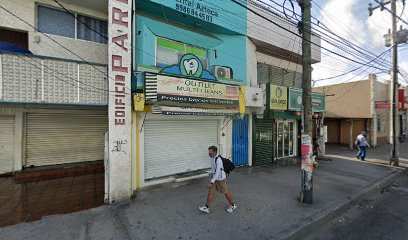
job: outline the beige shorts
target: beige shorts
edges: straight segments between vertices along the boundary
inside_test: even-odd
[[[212,185],[212,189],[211,187],[210,191],[217,191],[221,193],[226,193],[228,190],[227,186],[226,179],[218,181],[215,181],[214,185],[213,183]]]

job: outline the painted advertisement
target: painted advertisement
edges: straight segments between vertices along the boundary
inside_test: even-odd
[[[270,85],[270,109],[279,110],[286,110],[287,108],[287,90],[288,92],[287,87],[280,86],[274,85]]]
[[[157,75],[157,102],[172,102],[187,103],[205,105],[237,106],[239,106],[239,86],[229,85],[183,78],[174,77],[161,75]]]

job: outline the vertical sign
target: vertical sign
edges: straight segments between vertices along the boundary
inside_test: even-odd
[[[131,193],[131,127],[130,125],[131,117],[131,26],[132,0],[109,0],[109,40],[108,44],[109,50],[109,70],[108,74],[109,88],[109,160],[109,170],[109,202],[120,200],[130,197]]]

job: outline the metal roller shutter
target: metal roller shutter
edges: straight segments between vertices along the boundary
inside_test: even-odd
[[[209,146],[218,144],[218,120],[165,120],[161,121],[155,120],[145,122],[144,138],[145,140],[144,146],[145,156],[145,179],[150,179],[186,172],[207,168],[211,167],[207,150]]]
[[[254,154],[254,165],[268,164],[273,162],[273,149],[274,151],[273,144],[274,140],[273,133],[273,121],[269,120],[257,119],[255,123]]]
[[[0,174],[11,172],[13,171],[14,148],[14,116],[0,116]]]
[[[104,156],[104,134],[108,129],[108,117],[106,112],[96,112],[84,111],[84,113],[28,113],[26,120],[26,166],[39,166],[90,161],[103,160]]]

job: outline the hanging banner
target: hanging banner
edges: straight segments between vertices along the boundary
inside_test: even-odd
[[[279,110],[287,110],[287,87],[279,86],[270,84],[270,109]]]

